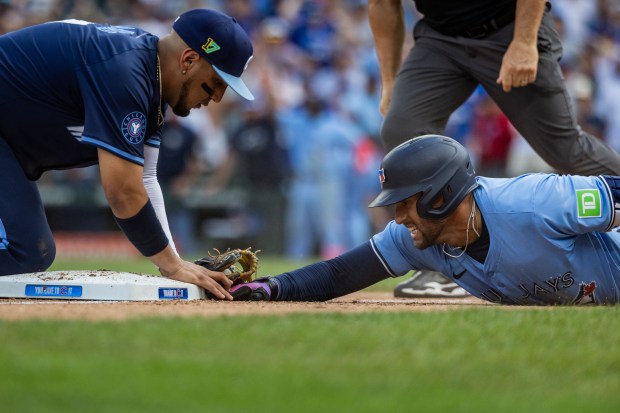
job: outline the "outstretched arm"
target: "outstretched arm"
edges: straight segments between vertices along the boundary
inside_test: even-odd
[[[127,237],[142,254],[147,257],[159,268],[162,275],[176,280],[195,284],[204,288],[211,292],[218,298],[232,299],[227,290],[232,283],[223,273],[211,271],[195,264],[182,260],[172,248],[152,205],[143,183],[143,170],[141,166],[125,160],[111,153],[99,148],[98,153],[102,185],[108,201],[117,222]]]
[[[267,279],[260,279],[250,283],[236,286],[231,289],[231,293],[236,300],[267,300],[290,301],[325,301],[360,290],[387,278],[392,275],[383,262],[378,256],[372,246],[372,241],[369,241],[333,259],[312,264],[302,268]]]

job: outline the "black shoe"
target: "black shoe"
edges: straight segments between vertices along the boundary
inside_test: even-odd
[[[409,279],[400,283],[394,288],[394,297],[404,297],[449,298],[460,298],[470,296],[465,290],[439,272],[424,270],[417,272]]]

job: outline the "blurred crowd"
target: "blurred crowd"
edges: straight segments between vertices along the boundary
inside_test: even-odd
[[[286,254],[289,258],[332,257],[364,241],[390,218],[385,211],[366,209],[369,200],[380,190],[377,171],[383,153],[379,135],[382,119],[379,110],[380,77],[364,0],[0,0],[0,33],[51,20],[78,19],[112,24],[135,25],[161,37],[169,31],[173,19],[187,9],[202,7],[218,9],[235,17],[253,38],[254,57],[243,77],[257,99],[253,103],[240,100],[230,91],[221,102],[193,112],[186,119],[167,114],[159,167],[160,179],[167,201],[170,223],[180,249],[192,254],[211,238],[247,239],[250,244],[272,254]],[[620,0],[552,0],[552,11],[565,46],[562,67],[581,127],[604,140],[620,152]],[[512,176],[527,172],[550,171],[549,167],[536,155],[481,88],[451,116],[446,133],[471,149],[478,174],[490,176]],[[96,167],[82,170],[58,171],[44,175],[42,184],[89,188],[90,181],[98,179]],[[201,221],[200,208],[218,202],[227,207],[226,214]],[[403,0],[409,28],[420,18],[410,0]],[[405,49],[411,48],[413,39],[407,35]]]

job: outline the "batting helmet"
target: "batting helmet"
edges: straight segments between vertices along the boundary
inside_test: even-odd
[[[417,211],[420,217],[427,219],[438,219],[443,218],[451,214],[465,197],[470,192],[478,186],[475,176],[475,172],[466,149],[461,144],[450,138],[438,135],[424,135],[410,140],[401,144],[389,152],[384,158],[379,172],[382,187],[382,191],[371,203],[368,207],[375,207],[392,205],[418,193],[423,193],[417,202]],[[433,207],[433,203],[439,195],[443,195],[443,203],[438,207]]]

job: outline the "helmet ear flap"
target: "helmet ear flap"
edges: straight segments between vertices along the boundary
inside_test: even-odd
[[[441,210],[445,204],[445,198],[441,191],[433,195],[429,194],[425,198],[424,194],[418,201],[416,207],[417,212],[419,216],[426,218],[427,211],[432,210]]]

